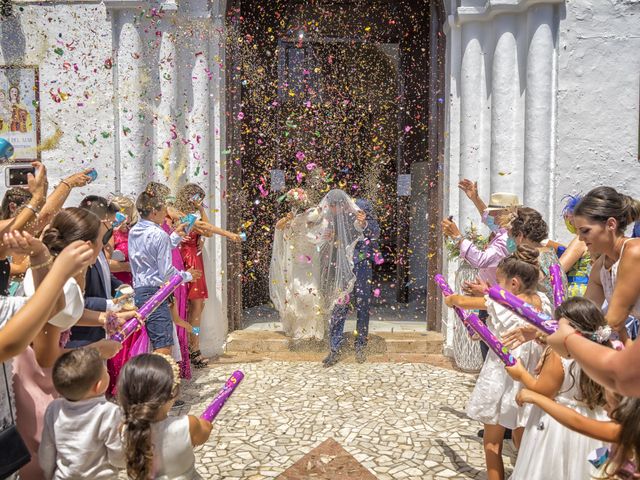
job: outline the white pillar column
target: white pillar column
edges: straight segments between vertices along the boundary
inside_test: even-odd
[[[523,128],[521,98],[521,87],[518,57],[517,35],[518,24],[516,15],[507,14],[499,16],[493,20],[493,28],[496,33],[497,40],[493,57],[492,80],[491,150],[491,191],[507,191],[523,197],[524,171]]]
[[[157,118],[155,137],[155,178],[169,186],[175,195],[175,190],[179,187],[182,174],[181,169],[178,164],[178,156],[181,149],[181,132],[176,122],[176,117],[178,90],[178,80],[176,42],[176,34],[172,19],[173,13],[165,13],[164,22],[165,27],[162,32],[160,41],[158,62],[159,100],[156,112]]]
[[[114,133],[116,137],[116,155],[119,160],[119,169],[118,173],[120,189],[123,193],[136,196],[141,190],[146,181],[149,158],[148,150],[145,144],[147,133],[148,114],[145,110],[147,105],[143,83],[143,79],[147,77],[144,61],[144,49],[134,12],[130,10],[113,11],[115,30],[117,34],[115,73],[117,88],[114,93],[118,119],[118,131]]]
[[[526,77],[527,81],[526,98],[525,135],[525,174],[524,203],[538,210],[552,224],[553,213],[549,199],[549,194],[555,162],[553,145],[554,141],[555,123],[553,107],[554,101],[554,72],[555,66],[554,17],[555,7],[551,5],[538,5],[531,8],[527,16],[530,39],[526,60]]]
[[[450,189],[457,189],[457,183],[462,178],[477,179],[480,183],[485,179],[480,175],[483,169],[483,140],[482,136],[483,128],[483,108],[486,103],[483,93],[484,89],[484,64],[481,40],[483,32],[482,24],[475,22],[462,26],[462,55],[460,73],[460,177],[450,179]],[[463,192],[458,191],[459,201],[459,218],[455,219],[458,225],[465,226],[471,221],[477,222],[478,216],[475,208]]]
[[[213,2],[211,9],[211,26],[207,45],[208,55],[205,62],[193,66],[200,72],[209,67],[211,78],[205,72],[206,84],[199,82],[197,88],[207,93],[207,110],[202,113],[208,116],[206,143],[206,157],[202,160],[208,169],[209,211],[210,220],[214,225],[226,228],[226,162],[228,155],[222,153],[226,148],[225,137],[226,133],[225,118],[225,71],[220,66],[226,64],[224,45],[224,30],[225,0]],[[226,240],[219,237],[214,237],[206,240],[203,253],[209,293],[209,298],[205,304],[202,320],[202,329],[201,348],[205,355],[222,354],[228,331],[227,302]],[[201,101],[199,97],[194,97],[194,102]],[[197,91],[194,84],[194,96]]]

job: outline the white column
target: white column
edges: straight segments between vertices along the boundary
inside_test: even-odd
[[[201,37],[207,33],[203,31],[196,31],[192,47],[194,51],[188,54],[196,55],[191,69],[192,97],[189,103],[190,107],[186,113],[188,121],[188,150],[187,150],[189,181],[197,183],[207,189],[207,177],[204,173],[209,171],[209,156],[211,136],[209,113],[209,85],[215,82],[209,66],[210,64],[208,46],[208,42]]]
[[[524,170],[523,127],[521,103],[521,87],[517,39],[518,24],[516,15],[507,14],[499,16],[493,20],[493,28],[497,37],[493,58],[491,90],[492,98],[491,133],[491,190],[512,192],[523,198]]]
[[[548,221],[554,217],[549,200],[549,191],[552,180],[550,177],[555,163],[553,147],[555,118],[553,118],[555,53],[554,32],[554,15],[555,7],[551,5],[539,5],[531,8],[528,15],[529,46],[526,59],[526,77],[527,81],[525,119],[525,172],[524,204],[539,210]]]
[[[460,173],[459,178],[450,178],[450,189],[457,189],[457,183],[462,178],[476,179],[481,183],[486,176],[480,174],[484,167],[482,143],[483,117],[483,108],[487,104],[483,94],[484,88],[484,75],[483,54],[481,41],[483,32],[483,25],[475,22],[465,25],[462,31],[462,55],[460,73]],[[478,216],[475,208],[463,192],[458,191],[460,209],[456,222],[463,227],[471,221],[477,221]]]
[[[181,143],[182,135],[176,121],[176,115],[178,91],[178,79],[176,43],[176,34],[172,19],[173,14],[167,12],[163,20],[164,28],[161,35],[158,60],[159,100],[156,112],[157,118],[155,137],[155,153],[154,157],[155,173],[154,177],[159,181],[168,185],[174,192],[180,185],[182,169],[178,164],[178,156],[182,148]]]
[[[203,159],[207,166],[210,210],[210,220],[215,226],[226,227],[226,205],[224,200],[226,189],[226,161],[228,156],[222,153],[226,147],[224,139],[226,134],[225,125],[225,71],[220,66],[225,64],[224,41],[224,28],[225,0],[213,2],[211,13],[212,25],[208,42],[208,56],[205,62],[194,67],[199,69],[210,68],[211,79],[207,78],[206,86],[198,82],[202,93],[207,92],[208,133],[207,137],[207,158]],[[222,354],[228,330],[227,303],[226,241],[219,237],[206,240],[204,251],[205,272],[207,277],[209,296],[203,313],[201,347],[205,355]],[[202,100],[201,98],[193,97],[195,102]],[[194,84],[194,96],[196,90]]]
[[[114,93],[118,113],[119,131],[115,132],[117,140],[116,153],[119,157],[119,169],[120,189],[124,194],[136,195],[141,191],[146,181],[149,159],[148,150],[145,146],[147,132],[146,107],[145,93],[142,80],[146,75],[144,60],[144,49],[139,30],[135,20],[135,12],[128,10],[114,12],[115,31],[119,30],[117,48],[116,70],[117,89]]]

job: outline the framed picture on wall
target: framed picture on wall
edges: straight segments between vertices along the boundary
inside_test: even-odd
[[[0,65],[0,137],[5,139],[14,146],[14,154],[9,161],[16,162],[26,162],[40,159],[40,114],[39,91],[39,72],[37,66],[15,65]]]

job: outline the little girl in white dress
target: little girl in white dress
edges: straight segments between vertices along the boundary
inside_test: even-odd
[[[209,438],[213,425],[206,420],[190,415],[167,417],[178,393],[180,380],[179,367],[170,356],[155,353],[138,355],[132,358],[123,366],[118,382],[118,399],[124,414],[122,434],[126,455],[127,473],[130,478],[149,478],[165,480],[190,480],[203,478],[196,472],[193,447],[205,443]]]
[[[590,453],[596,449],[604,446],[604,442],[579,434],[565,427],[540,408],[535,407],[526,426],[521,447],[511,480],[544,480],[550,478],[560,478],[568,480],[578,480],[587,479],[596,474],[596,469],[586,460]],[[605,422],[609,420],[604,407],[606,403],[604,388],[590,379],[573,359],[564,359],[548,347],[545,353],[539,375],[535,379],[519,364],[507,368],[508,373],[516,380],[524,384],[527,389],[550,398],[554,398],[556,403],[570,408],[582,416],[593,420]],[[562,304],[556,311],[555,318],[567,318],[573,326],[590,338],[601,343],[609,343],[605,320],[601,311],[589,300],[579,297],[573,297]]]
[[[508,428],[513,430],[514,443],[518,448],[531,406],[519,407],[516,402],[516,396],[522,385],[509,377],[502,362],[494,352],[490,351],[486,358],[467,406],[467,416],[484,424],[484,435],[483,439],[487,469],[489,478],[504,478],[504,466],[502,458],[502,447],[505,430]],[[537,260],[539,253],[537,249],[521,244],[514,254],[502,260],[497,269],[497,279],[499,285],[547,314],[551,314],[551,306],[546,296],[536,292],[540,274]],[[489,314],[486,325],[497,338],[515,328],[525,325],[524,320],[510,310],[487,297],[467,297],[460,295],[449,295],[445,300],[448,306],[457,306],[468,309],[486,309]],[[519,357],[523,367],[533,371],[539,360],[542,349],[537,343],[529,342],[511,351],[514,356]]]

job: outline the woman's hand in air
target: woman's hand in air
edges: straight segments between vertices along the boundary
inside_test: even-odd
[[[478,181],[474,182],[468,179],[464,179],[459,182],[458,186],[467,196],[471,200],[478,198],[478,193],[477,182]]]
[[[453,221],[445,218],[442,222],[442,229],[445,236],[452,238],[460,237],[461,235],[460,231],[457,225]]]
[[[87,174],[93,170],[91,167],[80,172],[73,174],[63,180],[70,188],[74,188],[81,187],[85,186],[91,182],[91,177]]]
[[[26,255],[35,258],[39,258],[48,256],[48,250],[41,240],[33,236],[26,231],[22,232],[15,230],[14,231],[4,234],[3,241],[9,255]]]
[[[94,251],[92,243],[89,241],[76,240],[63,249],[61,253],[57,256],[51,268],[50,274],[55,271],[68,278],[81,271],[94,261]]]

